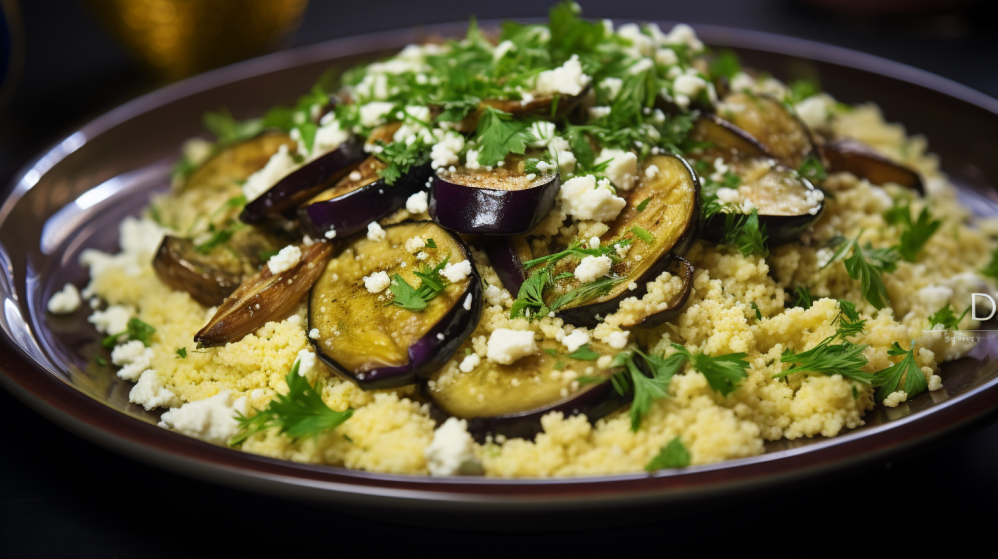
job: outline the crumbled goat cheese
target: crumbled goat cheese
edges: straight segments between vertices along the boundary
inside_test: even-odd
[[[466,356],[465,356],[460,365],[460,370],[465,373],[468,373],[480,365],[481,359],[476,353],[472,353]]]
[[[311,154],[308,154],[308,159],[313,160],[337,148],[351,137],[350,131],[342,130],[338,121],[334,120],[329,123],[319,127],[315,134]],[[299,142],[299,153],[304,149],[304,142]]]
[[[653,164],[648,166],[645,170],[645,175],[647,179],[652,179],[659,174],[660,170],[656,165]]]
[[[376,222],[371,222],[367,228],[367,239],[374,241],[380,241],[386,239],[386,233],[382,227]]]
[[[617,330],[611,333],[602,340],[614,349],[621,349],[626,346],[629,333],[630,332]]]
[[[490,305],[497,306],[502,306],[504,302],[505,298],[503,290],[498,287],[493,285],[490,285],[486,287],[484,294],[486,299]]]
[[[695,75],[684,74],[677,77],[673,83],[673,89],[676,94],[680,95],[684,95],[690,98],[696,97],[697,94],[707,86],[707,82],[700,77]]]
[[[532,123],[528,131],[532,138],[528,145],[536,148],[547,147],[551,141],[556,137],[556,127],[554,123],[546,121],[537,121]]]
[[[420,250],[425,247],[425,242],[423,238],[418,236],[414,236],[406,241],[404,245],[405,250],[411,253],[416,252]]]
[[[625,47],[625,51],[636,57],[649,56],[653,53],[655,47],[653,38],[643,33],[639,25],[632,23],[628,23],[620,26],[617,31],[617,35],[627,40],[631,43],[629,47]]]
[[[332,239],[336,237],[336,231],[331,229],[332,230],[326,231],[323,236],[327,239]]]
[[[654,63],[652,59],[648,58],[642,58],[627,69],[630,74],[638,74],[649,70],[654,68]]]
[[[299,365],[298,374],[301,376],[305,377],[314,372],[316,364],[316,354],[306,349],[301,349],[297,355],[297,360]]]
[[[574,274],[576,279],[583,283],[590,283],[602,277],[608,273],[612,267],[612,260],[607,256],[590,256],[585,257],[576,268]]]
[[[559,194],[564,211],[578,220],[594,220],[604,222],[611,221],[617,216],[627,203],[624,199],[615,195],[610,187],[608,181],[600,181],[598,189],[595,177],[590,175],[569,179],[561,185]]]
[[[599,164],[609,160],[605,173],[605,176],[610,179],[614,186],[623,191],[628,191],[632,189],[637,179],[637,156],[632,152],[616,149],[604,148],[594,163]]]
[[[66,283],[62,289],[51,296],[47,304],[47,309],[51,314],[62,315],[73,313],[80,308],[82,301],[80,294],[76,286],[70,283]]]
[[[358,110],[360,123],[363,127],[373,127],[383,123],[385,115],[389,113],[394,106],[394,103],[388,102],[374,101],[360,106]]]
[[[479,154],[478,150],[469,149],[466,154],[465,167],[472,170],[476,170],[482,167],[479,163],[477,159]]]
[[[719,200],[724,203],[740,203],[742,199],[741,195],[738,190],[726,187],[721,187],[716,190],[716,195]]]
[[[675,65],[679,63],[678,57],[674,50],[669,48],[662,48],[655,51],[655,60],[657,64],[663,67],[667,67]]]
[[[824,193],[819,189],[815,188],[815,189],[806,191],[805,200],[809,207],[808,213],[815,216],[821,207],[821,203],[824,199]]]
[[[468,277],[472,272],[472,266],[470,260],[465,260],[458,263],[448,263],[440,273],[449,281],[455,283],[462,281]]]
[[[586,332],[577,328],[573,332],[562,339],[562,343],[566,346],[566,350],[570,353],[574,352],[584,345],[590,342],[590,338]]]
[[[112,363],[117,366],[121,367],[117,372],[117,376],[122,379],[134,382],[138,380],[142,373],[151,368],[151,361],[153,357],[153,349],[145,347],[141,341],[133,340],[115,347],[112,351]]]
[[[681,23],[674,26],[665,39],[665,44],[678,45],[685,45],[695,51],[703,50],[704,44],[699,40],[693,28],[686,24]]]
[[[114,334],[118,334],[126,331],[128,322],[131,319],[132,315],[129,309],[123,306],[116,305],[112,305],[103,311],[95,311],[87,320],[94,325],[98,332],[110,335]]]
[[[600,241],[599,237],[593,236],[588,242],[588,247],[592,249],[598,248],[600,245]]]
[[[590,119],[597,120],[604,117],[609,115],[611,112],[611,108],[608,106],[599,106],[595,107],[592,107],[588,109]]]
[[[487,349],[486,356],[489,361],[496,363],[508,365],[523,357],[537,353],[537,348],[533,332],[498,328],[492,332],[487,343]]]
[[[428,210],[428,195],[426,191],[419,191],[408,198],[406,202],[406,208],[410,213],[417,214],[425,212]]]
[[[583,73],[581,64],[577,55],[573,56],[560,67],[539,73],[536,79],[533,94],[538,95],[552,95],[556,94],[577,95],[587,86],[591,78]]]
[[[607,90],[608,98],[612,100],[617,96],[622,86],[623,81],[619,78],[607,77],[600,84],[601,88]]]
[[[822,129],[827,128],[830,118],[833,115],[832,108],[834,102],[831,97],[824,94],[809,97],[794,105],[795,112],[807,126],[812,129]]]
[[[131,390],[129,394],[129,401],[134,404],[141,405],[147,410],[151,410],[157,407],[179,407],[181,402],[174,393],[165,387],[155,370],[148,369],[142,373],[136,384]]]
[[[430,474],[434,476],[446,476],[458,474],[462,463],[474,460],[474,442],[467,430],[467,421],[451,417],[435,430],[429,446],[425,449],[424,454]]]
[[[473,298],[472,294],[468,294],[465,299],[463,306],[464,309],[470,311],[472,305],[473,299]]]
[[[366,289],[371,293],[380,293],[389,287],[391,281],[387,273],[383,271],[380,271],[363,278]]]
[[[247,411],[247,397],[237,397],[236,393],[225,388],[215,395],[205,399],[186,403],[179,407],[172,408],[161,416],[161,426],[219,445],[225,445],[229,439],[239,432],[239,423],[236,417],[237,413],[245,415]]]
[[[300,248],[294,245],[289,245],[280,250],[277,254],[273,256],[268,260],[267,265],[273,275],[277,275],[293,268],[299,264],[302,254]]]
[[[574,171],[577,161],[575,156],[570,150],[570,146],[567,140],[560,137],[556,137],[550,141],[548,146],[550,154],[555,158],[560,173],[564,176],[570,175]],[[539,164],[537,169],[542,170]]]
[[[834,255],[834,251],[832,249],[825,247],[827,248],[821,248],[816,252],[816,256],[817,264],[819,268],[824,268],[828,263]]]
[[[319,339],[320,335],[320,331],[316,328],[312,328],[309,332],[308,336],[309,336],[310,339]]]
[[[416,137],[420,137],[425,143],[429,143],[437,141],[431,130],[424,123],[431,121],[431,112],[429,108],[425,106],[406,106],[404,114],[405,118],[402,125],[393,135],[393,140],[397,142],[404,141],[410,144]]]
[[[928,311],[934,312],[941,308],[950,301],[954,294],[953,289],[947,286],[930,285],[920,289],[916,295]]]
[[[254,200],[263,194],[281,179],[298,167],[288,149],[287,145],[282,145],[278,150],[268,161],[263,168],[250,175],[241,188],[247,201]]]
[[[438,169],[458,164],[460,160],[458,154],[465,146],[465,138],[460,134],[453,131],[447,131],[439,141],[432,146],[430,154],[431,160],[431,168]]]
[[[505,40],[498,44],[493,52],[493,60],[498,61],[509,52],[515,49],[515,44],[511,41]]]

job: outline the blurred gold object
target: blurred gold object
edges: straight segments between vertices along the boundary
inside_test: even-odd
[[[308,0],[86,0],[94,13],[139,64],[159,78],[172,81],[210,69],[267,52],[279,46],[289,32],[297,27]]]

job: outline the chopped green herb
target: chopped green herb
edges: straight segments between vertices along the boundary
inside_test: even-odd
[[[476,133],[475,145],[478,150],[478,163],[484,166],[493,166],[504,159],[510,153],[523,154],[532,137],[529,131],[530,122],[523,120],[514,120],[511,114],[491,107],[486,107],[478,122]]]
[[[542,350],[547,353],[553,357],[556,357],[558,353],[555,349],[546,348],[546,349]]]
[[[755,254],[765,257],[769,254],[767,243],[768,239],[766,224],[760,225],[757,210],[753,208],[751,214],[738,214],[730,213],[725,216],[725,236],[722,243],[737,248],[742,255],[747,256]]]
[[[601,355],[594,351],[593,352],[588,343],[581,346],[576,350],[568,355],[569,358],[586,361],[596,361]]]
[[[924,375],[914,360],[914,343],[910,350],[904,350],[896,341],[888,351],[889,356],[904,356],[900,362],[876,373],[876,377],[880,388],[876,395],[876,400],[881,401],[895,391],[902,390],[910,397],[916,396],[927,389],[928,385]],[[903,378],[904,384],[899,386]]]
[[[645,199],[636,206],[636,211],[641,212],[643,212],[651,201],[651,197]]]
[[[550,271],[546,269],[533,274],[524,281],[520,288],[516,299],[511,307],[510,318],[544,317],[550,312],[543,299],[544,290],[551,284]]]
[[[735,390],[740,382],[747,377],[747,369],[752,365],[746,360],[747,354],[743,353],[734,353],[725,355],[715,356],[691,352],[681,345],[673,344],[675,349],[689,360],[693,368],[705,376],[712,389],[725,397]]]
[[[854,280],[860,281],[863,293],[868,302],[878,309],[886,307],[889,303],[889,297],[882,279],[882,274],[891,272],[896,269],[896,263],[900,256],[897,247],[874,249],[869,242],[862,248],[857,241],[862,234],[862,231],[854,240],[839,239],[837,250],[825,266],[844,259],[845,266],[850,277]],[[847,257],[851,251],[852,255]]]
[[[895,205],[883,215],[886,221],[890,224],[902,227],[902,233],[898,250],[906,261],[915,262],[919,253],[931,237],[939,228],[942,224],[942,220],[934,219],[928,207],[923,208],[916,220],[912,220],[909,203]]]
[[[639,226],[635,226],[630,229],[635,235],[647,243],[651,243],[654,241],[654,237],[645,229]]]
[[[753,300],[750,304],[751,308],[754,310],[757,321],[762,319],[762,315],[760,310],[756,303]]]
[[[421,270],[413,273],[423,281],[418,289],[411,286],[398,273],[393,276],[389,289],[394,295],[393,304],[410,311],[420,311],[426,308],[427,302],[440,294],[445,289],[445,283],[439,272],[446,266],[447,259],[432,268],[425,264]]]
[[[151,337],[156,332],[155,328],[137,318],[131,318],[128,322],[125,331],[106,336],[102,341],[102,346],[109,349],[120,343],[127,341],[141,341],[147,348],[151,343]],[[126,338],[121,340],[122,336]]]
[[[668,443],[662,447],[659,454],[652,459],[645,467],[646,471],[652,472],[663,469],[680,468],[686,467],[690,464],[691,456],[678,435]]]
[[[617,355],[611,363],[611,367],[623,367],[624,371],[618,373],[611,378],[615,389],[620,395],[634,395],[630,410],[631,429],[636,432],[640,427],[643,418],[648,412],[653,401],[666,397],[672,376],[679,371],[685,361],[685,356],[678,353],[664,359],[645,354],[638,349],[631,353],[622,353]],[[651,374],[651,378],[647,376],[638,363],[638,359]]]
[[[320,395],[321,390],[310,386],[307,379],[299,373],[300,360],[296,360],[291,370],[285,377],[288,388],[288,394],[279,394],[269,402],[268,406],[251,417],[247,417],[237,412],[236,418],[239,424],[239,433],[229,441],[229,446],[237,446],[256,433],[272,428],[276,428],[293,439],[316,436],[324,432],[335,428],[351,417],[354,410],[336,411],[328,407],[323,401]]]
[[[411,143],[401,142],[394,142],[386,144],[378,139],[377,143],[383,150],[375,154],[378,159],[388,165],[379,171],[379,175],[390,187],[413,167],[417,167],[429,161],[429,148],[423,144],[422,136],[417,136],[417,140]]]
[[[805,309],[809,309],[813,304],[813,297],[809,290],[806,286],[801,285],[795,288],[795,304]]]
[[[790,91],[790,101],[796,104],[821,92],[820,87],[816,82],[804,79],[799,79],[789,85]]]
[[[822,163],[816,156],[809,155],[803,162],[798,170],[800,175],[815,185],[819,184],[827,178],[827,172]]]
[[[187,355],[187,351],[185,346],[180,348],[175,351],[179,358],[186,359]]]
[[[99,365],[103,366],[107,366],[108,362],[106,360],[103,356],[97,355],[95,358],[95,362]]]
[[[524,269],[529,269],[542,264],[552,264],[569,255],[574,256],[581,259],[587,256],[607,256],[615,263],[620,261],[617,252],[617,248],[630,246],[632,239],[620,239],[612,243],[594,248],[583,248],[582,241],[575,241],[566,249],[557,253],[523,262]]]
[[[959,324],[971,309],[969,305],[958,318],[954,310],[948,302],[947,304],[938,311],[928,317],[930,329],[937,325],[942,325],[944,330],[952,330],[959,329]]]
[[[738,55],[732,51],[727,49],[723,49],[718,52],[715,58],[710,65],[710,71],[713,76],[723,76],[730,79],[742,71]]]
[[[430,238],[425,241],[425,248],[437,248],[437,246],[434,240],[435,239]]]

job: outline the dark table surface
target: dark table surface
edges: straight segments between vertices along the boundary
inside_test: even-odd
[[[299,554],[314,549],[342,557],[350,541],[368,550],[397,546],[417,550],[428,544],[464,553],[488,550],[476,544],[494,542],[499,549],[521,552],[592,550],[599,544],[648,545],[665,555],[689,544],[711,550],[766,535],[855,538],[860,533],[877,536],[880,545],[911,544],[941,534],[950,523],[967,528],[975,520],[994,520],[987,504],[998,495],[998,426],[985,423],[892,463],[881,463],[844,476],[732,504],[730,509],[686,519],[643,526],[637,517],[628,528],[601,529],[598,517],[581,532],[494,534],[390,526],[211,485],[158,470],[108,452],[56,427],[0,390],[0,425],[7,425],[0,457],[0,557],[175,557],[222,549],[226,557],[242,546],[262,555],[269,548]],[[852,48],[922,68],[998,96],[998,39],[993,30],[998,11],[987,2],[967,11],[931,15],[869,19],[850,18],[776,0],[682,2],[617,0],[582,3],[588,16],[714,24],[779,33]],[[34,154],[82,122],[157,86],[128,65],[127,59],[78,2],[70,0],[26,0],[21,6],[26,42],[24,71],[11,103],[0,116],[0,179],[4,183]],[[462,19],[474,13],[481,18],[544,15],[548,3],[518,0],[477,4],[453,0],[354,2],[312,0],[293,42],[294,46],[365,32]],[[956,535],[956,543],[982,534],[966,528]]]

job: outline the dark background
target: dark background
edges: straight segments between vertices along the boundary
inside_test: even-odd
[[[899,552],[937,537],[958,543],[983,534],[969,527],[976,521],[995,522],[990,503],[998,496],[998,426],[983,425],[889,464],[881,463],[840,478],[755,498],[715,513],[650,525],[635,517],[630,528],[602,529],[599,517],[576,532],[504,535],[421,529],[379,524],[201,483],[133,462],[67,434],[0,390],[0,425],[6,426],[0,451],[0,557],[167,557],[197,555],[209,541],[227,557],[246,544],[259,555],[276,545],[282,554],[306,554],[314,546],[326,555],[346,555],[345,540],[371,551],[386,546],[405,546],[412,552],[479,554],[492,548],[509,553],[552,551],[566,553],[577,547],[592,551],[600,544],[613,544],[619,553],[638,554],[641,545],[656,555],[665,555],[691,544],[706,552],[731,544],[770,550],[782,548],[790,535],[819,541],[837,541],[836,551],[863,553]],[[850,16],[784,0],[658,1],[615,0],[582,2],[586,16],[717,24],[795,36],[852,48],[922,68],[998,96],[998,2],[982,2],[906,16]],[[72,0],[22,0],[25,66],[11,102],[0,116],[0,184],[6,184],[17,169],[45,147],[90,118],[157,87],[158,83],[132,68],[123,52],[108,38],[80,2]],[[295,46],[372,31],[464,19],[473,14],[482,19],[545,15],[549,2],[516,0],[483,3],[446,0],[416,2],[312,0],[290,45]],[[859,546],[861,535],[876,537],[877,548]]]

